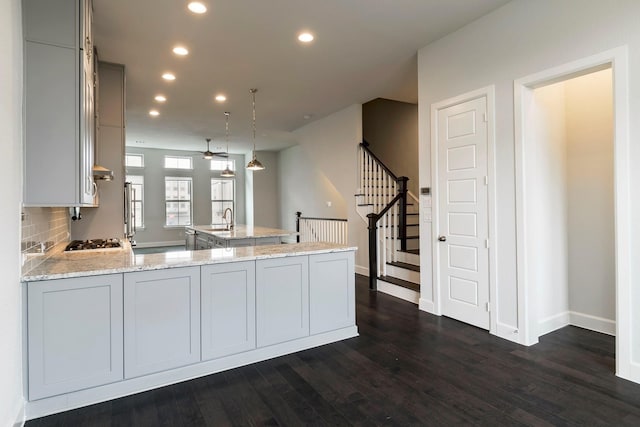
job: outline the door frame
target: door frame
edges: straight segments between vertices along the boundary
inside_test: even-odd
[[[438,117],[441,110],[466,102],[483,97],[487,100],[487,173],[488,179],[487,208],[489,251],[488,256],[490,319],[490,334],[499,335],[497,320],[498,307],[496,303],[498,299],[497,268],[497,228],[495,150],[495,86],[491,85],[450,98],[444,100],[431,105],[431,163],[432,205],[433,213],[431,227],[433,298],[433,314],[442,315],[442,291],[440,281],[440,246],[437,240],[439,229],[439,211],[438,192],[439,184],[438,171]]]
[[[527,201],[526,186],[527,172],[525,166],[526,149],[527,145],[526,122],[531,110],[531,101],[534,89],[611,67],[613,80],[614,136],[614,192],[616,311],[616,375],[623,377],[640,379],[640,366],[632,362],[631,346],[632,340],[631,278],[630,243],[631,224],[630,219],[630,170],[628,161],[630,148],[629,135],[629,111],[628,56],[627,45],[514,80],[515,171],[516,183],[516,232],[518,308],[518,324],[521,331],[520,344],[531,345],[538,342],[535,289],[530,283],[528,267],[526,261],[529,248],[526,232],[526,215]]]

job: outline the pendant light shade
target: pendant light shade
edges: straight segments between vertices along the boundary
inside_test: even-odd
[[[227,146],[226,153],[228,159],[228,154],[229,132],[229,122],[230,112],[225,112],[225,134]],[[231,163],[229,159],[226,168],[219,174],[223,177],[233,177],[235,176],[235,172],[230,168]]]
[[[263,170],[265,169],[264,165],[257,159],[256,154],[256,147],[255,143],[256,137],[256,116],[255,99],[255,95],[258,89],[250,89],[249,91],[252,96],[252,109],[253,117],[252,115],[253,120],[252,125],[253,123],[253,144],[252,159],[247,163],[246,169],[254,171]]]

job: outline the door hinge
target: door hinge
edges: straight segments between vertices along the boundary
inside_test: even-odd
[[[488,312],[492,311],[490,309],[490,304],[488,301],[486,304],[486,311]]]
[[[488,185],[488,176],[484,176],[484,184],[485,186]]]
[[[484,113],[483,114],[483,120],[484,122],[488,122],[488,117],[486,112]]]
[[[485,248],[488,249],[489,247],[489,239],[485,239]]]

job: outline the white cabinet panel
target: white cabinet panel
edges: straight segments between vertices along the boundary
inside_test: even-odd
[[[80,13],[79,8],[82,3],[77,0],[23,0],[24,32],[25,39],[74,48],[78,46],[78,17]]]
[[[122,274],[109,275],[33,282],[28,284],[28,354],[29,376],[29,401],[117,381],[123,378]]]
[[[355,325],[355,285],[354,252],[342,252],[341,253],[310,255],[309,260],[310,292],[310,333],[315,334]]]
[[[309,269],[307,256],[290,257],[256,261],[256,267],[257,343],[258,347],[266,346],[291,340],[309,335]]]
[[[187,267],[172,269],[128,273],[124,274],[124,329],[125,379],[194,363],[200,360],[200,267]]]
[[[205,266],[201,269],[202,359],[206,360],[254,349],[256,345],[255,300],[255,261],[248,261]]]

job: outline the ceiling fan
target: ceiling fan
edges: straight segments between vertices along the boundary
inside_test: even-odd
[[[207,145],[207,149],[206,151],[201,154],[203,154],[203,158],[209,160],[215,157],[227,158],[228,157],[228,153],[224,151],[218,152],[211,152],[209,147],[211,140],[211,138],[206,138]]]

